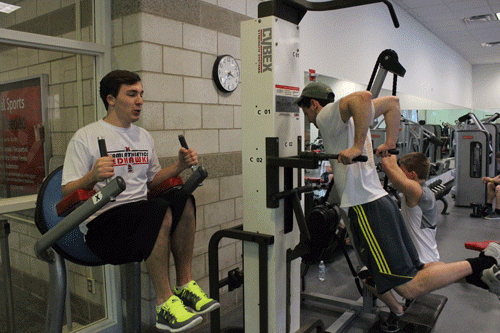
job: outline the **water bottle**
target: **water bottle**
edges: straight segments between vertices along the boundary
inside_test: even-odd
[[[326,267],[323,261],[320,261],[318,268],[318,277],[320,281],[324,281],[325,279],[326,271]]]

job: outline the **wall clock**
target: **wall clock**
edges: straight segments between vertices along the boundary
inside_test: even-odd
[[[240,69],[238,64],[236,60],[230,55],[219,55],[214,63],[213,70],[213,79],[218,89],[224,92],[231,92],[235,90],[238,86],[240,81]]]

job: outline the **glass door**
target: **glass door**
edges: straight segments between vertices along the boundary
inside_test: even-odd
[[[74,1],[54,2],[53,6],[40,6],[38,0],[10,1],[21,8],[9,13],[0,13],[0,158],[2,167],[0,171],[0,219],[8,219],[11,226],[10,244],[10,257],[15,304],[16,330],[23,332],[23,321],[32,331],[34,325],[40,325],[40,331],[44,331],[48,280],[48,265],[34,256],[33,244],[40,235],[34,223],[34,207],[39,186],[44,177],[63,162],[67,144],[77,129],[103,116],[105,112],[99,101],[97,87],[99,80],[110,68],[110,4],[106,1]],[[116,332],[122,330],[119,279],[119,269],[111,266],[86,267],[67,262],[69,294],[65,317],[66,331],[91,332]]]

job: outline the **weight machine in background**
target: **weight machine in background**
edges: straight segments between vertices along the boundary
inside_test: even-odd
[[[455,132],[456,142],[456,169],[455,184],[456,188],[455,197],[455,205],[469,207],[472,203],[485,202],[486,196],[486,187],[482,181],[482,177],[487,176],[495,177],[496,164],[493,147],[497,145],[496,141],[498,135],[496,125],[492,124],[487,125],[490,131],[488,131],[484,124],[478,119],[474,113],[469,113],[457,119],[459,123]],[[494,136],[489,132],[494,131]]]

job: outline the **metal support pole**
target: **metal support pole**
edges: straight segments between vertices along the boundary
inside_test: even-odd
[[[71,306],[71,299],[69,287],[69,284],[67,284],[66,289],[65,305],[66,313],[66,331],[70,333],[73,329],[73,325]],[[66,267],[66,276],[70,275],[69,274],[69,270],[67,266]]]
[[[64,308],[66,296],[67,284],[67,277],[66,273],[65,260],[58,254],[51,248],[45,252],[53,258],[49,263],[49,284],[48,301],[46,323],[46,332],[51,333],[62,333]]]
[[[7,220],[0,220],[0,241],[2,258],[2,262],[4,267],[3,272],[3,277],[4,283],[6,290],[5,299],[6,297],[7,332],[15,333],[15,323],[14,306],[11,273],[9,251],[8,240],[8,236],[10,232],[10,226]]]
[[[130,333],[141,333],[141,269],[140,262],[135,262],[133,263],[125,264],[120,267],[123,289],[123,296],[126,302],[125,325],[125,332]]]
[[[375,79],[372,87],[370,90],[372,94],[373,98],[379,97],[378,96],[382,88],[383,82],[384,82],[387,75],[388,71],[382,68],[380,68]]]

